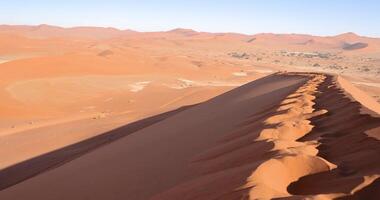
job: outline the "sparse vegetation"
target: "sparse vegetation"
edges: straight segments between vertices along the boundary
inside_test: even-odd
[[[358,67],[357,70],[363,72],[367,72],[371,71],[370,67],[368,66],[360,66],[362,67]]]
[[[356,50],[368,47],[368,44],[366,43],[356,42],[358,43],[349,44],[351,43],[345,43],[343,44],[342,49],[347,50]]]
[[[204,64],[200,61],[191,61],[192,64],[198,67],[202,67],[202,64]]]
[[[252,38],[248,40],[247,43],[250,43],[256,40],[256,38]]]
[[[328,66],[329,69],[339,70],[343,70],[344,68],[342,66],[335,64]]]
[[[240,59],[248,59],[250,58],[249,54],[245,53],[246,52],[240,53],[236,52],[233,52],[228,54],[229,55],[232,57]]]
[[[106,57],[110,55],[112,55],[115,53],[113,51],[109,50],[105,50],[103,51],[97,54],[99,55],[97,56]]]
[[[316,52],[289,52],[284,50],[280,52],[281,57],[282,56],[291,57],[295,57],[312,58],[316,58],[327,59],[332,58],[337,56],[335,55],[330,53]]]

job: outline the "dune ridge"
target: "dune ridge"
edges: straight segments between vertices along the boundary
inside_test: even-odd
[[[317,155],[317,141],[301,142],[295,141],[310,132],[313,127],[308,119],[328,112],[324,110],[313,110],[315,95],[318,85],[322,83],[326,77],[318,74],[302,74],[310,79],[302,86],[288,96],[276,106],[258,115],[253,116],[241,123],[238,129],[223,137],[218,145],[203,153],[196,158],[193,165],[204,176],[179,186],[159,195],[152,199],[175,199],[187,197],[183,199],[238,199],[244,196],[250,199],[270,199],[276,197],[291,196],[287,191],[288,185],[302,176],[332,169],[335,166]],[[239,174],[243,177],[248,175],[245,182],[226,182]],[[212,182],[223,182],[223,190],[219,187],[205,189]],[[215,177],[218,173],[221,177]],[[277,181],[273,180],[276,176]]]
[[[339,76],[316,74],[302,74],[311,77],[309,81],[281,102],[279,106],[260,114],[246,121],[235,131],[223,138],[221,143],[204,153],[196,161],[197,168],[207,166],[207,173],[198,179],[172,189],[153,199],[174,199],[179,198],[190,199],[290,199],[377,199],[378,194],[374,190],[378,185],[380,175],[375,154],[379,152],[380,144],[379,140],[367,136],[364,130],[371,130],[373,136],[380,136],[380,119],[378,113],[372,110],[364,114],[362,109],[369,110],[353,98],[358,96],[361,102],[366,106],[366,99],[360,98],[360,93]],[[246,173],[246,170],[252,170],[252,174],[246,178],[246,182],[242,185],[230,183],[234,176]],[[221,163],[226,166],[220,168]],[[212,187],[213,183],[219,187]],[[372,148],[366,148],[367,144]],[[214,177],[218,173],[220,177]],[[223,182],[223,185],[215,182]]]
[[[340,77],[328,74],[310,73],[280,72],[252,82],[174,115],[135,132],[131,135],[84,155],[64,165],[0,191],[0,199],[79,199],[83,198],[100,199],[108,196],[114,199],[142,199],[163,200],[182,199],[186,200],[237,199],[377,199],[380,176],[379,164],[380,141],[376,138],[380,137],[380,114],[367,106],[368,100],[359,94],[354,86],[348,84]],[[40,187],[46,188],[46,192],[42,193],[37,192]],[[87,184],[89,176],[96,184]],[[79,191],[76,187],[85,187]],[[138,152],[139,156],[131,156]],[[58,177],[60,182],[54,182]]]

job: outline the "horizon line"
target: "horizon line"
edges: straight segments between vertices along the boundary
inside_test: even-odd
[[[45,26],[60,28],[64,29],[85,28],[95,28],[114,29],[118,31],[131,31],[139,33],[151,33],[164,32],[168,32],[176,30],[187,30],[196,32],[200,33],[223,34],[237,34],[249,36],[253,36],[261,34],[287,35],[304,35],[318,37],[334,37],[346,34],[351,34],[355,35],[359,37],[371,38],[376,39],[380,39],[380,36],[371,36],[358,34],[353,31],[349,31],[340,33],[335,35],[321,35],[309,33],[284,32],[264,32],[250,33],[246,33],[230,31],[215,32],[209,31],[204,31],[191,28],[188,28],[180,27],[164,30],[154,30],[144,31],[127,28],[122,28],[111,26],[86,25],[79,25],[69,26],[50,24],[41,23],[39,24],[0,24],[0,26],[28,26],[32,27]]]

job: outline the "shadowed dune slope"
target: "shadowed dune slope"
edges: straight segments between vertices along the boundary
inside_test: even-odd
[[[75,158],[101,146],[119,139],[167,118],[193,106],[183,106],[181,108],[143,119],[126,125],[102,134],[65,147],[36,157],[19,163],[1,170],[0,171],[0,190],[4,189],[37,175],[47,170],[54,168],[72,160]],[[31,169],[30,166],[34,166]]]
[[[252,82],[200,104],[169,116],[162,120],[136,131],[131,134],[74,159],[67,163],[0,191],[0,199],[10,200],[35,199],[124,199],[143,200],[147,199],[160,200],[194,199],[199,200],[222,199],[362,199],[374,199],[379,182],[380,172],[380,160],[378,156],[380,152],[380,121],[379,114],[364,105],[377,106],[367,102],[366,97],[342,79],[330,75],[314,73],[277,73]],[[31,171],[38,165],[29,165]],[[355,99],[359,96],[360,102]],[[12,178],[10,172],[8,178]]]

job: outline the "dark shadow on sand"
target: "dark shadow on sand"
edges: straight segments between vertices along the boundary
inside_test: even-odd
[[[190,105],[188,106],[184,106],[177,109],[160,114],[136,121],[126,125],[104,133],[94,137],[85,140],[38,156],[6,168],[0,171],[0,191],[5,189],[42,173],[48,170],[53,169],[73,160],[97,148],[115,141],[154,124],[164,120],[196,105]]]

